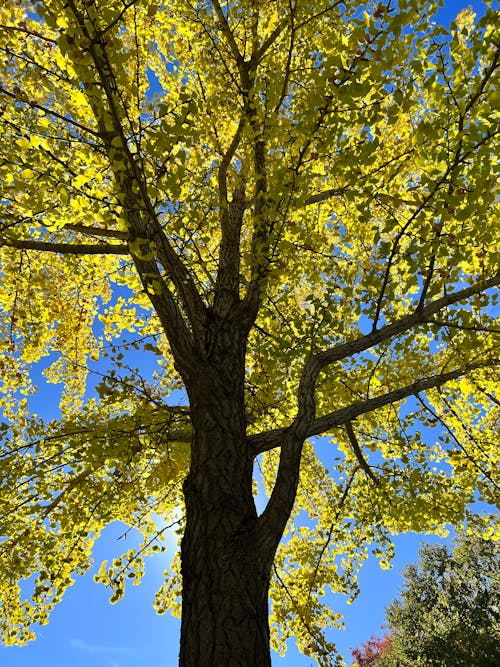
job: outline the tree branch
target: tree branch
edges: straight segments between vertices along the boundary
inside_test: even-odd
[[[428,323],[433,315],[449,306],[465,300],[490,288],[500,285],[500,272],[488,279],[479,279],[475,284],[463,289],[444,296],[431,302],[426,306],[396,321],[355,340],[341,344],[327,350],[320,352],[312,357],[307,363],[319,365],[319,370],[325,366],[352,356],[399,335],[418,325]]]
[[[101,243],[103,244],[83,244],[55,243],[30,240],[8,239],[2,239],[0,242],[0,247],[3,246],[26,250],[33,250],[41,252],[46,252],[62,254],[86,255],[105,254],[126,255],[130,254],[128,247],[124,245]]]
[[[254,322],[261,304],[262,295],[269,271],[269,248],[270,224],[268,207],[270,202],[267,193],[267,179],[266,146],[258,123],[249,113],[249,122],[254,132],[258,135],[253,146],[255,177],[255,187],[253,217],[253,229],[250,254],[250,280],[243,300],[240,305],[241,319],[248,325]]]
[[[300,463],[302,455],[302,450],[305,439],[302,435],[294,432],[293,426],[287,429],[281,429],[280,444],[282,445],[277,475],[271,495],[264,511],[258,519],[257,530],[259,545],[264,559],[268,559],[271,563],[291,513],[295,499],[300,478]],[[265,447],[256,452],[254,447],[254,456],[273,447]],[[254,444],[251,437],[249,442],[251,450]]]
[[[344,427],[352,449],[361,468],[372,481],[375,485],[379,486],[379,481],[372,471],[369,465],[364,457],[362,452],[357,438],[352,425],[351,421],[346,422]]]
[[[223,156],[218,171],[218,181],[221,228],[221,241],[219,249],[218,267],[214,298],[214,310],[222,316],[238,301],[240,272],[240,237],[245,205],[244,181],[242,180],[241,187],[234,190],[232,202],[228,201],[227,180],[227,172],[232,159],[239,145],[246,120],[244,114],[240,119],[237,129],[226,152]]]
[[[304,203],[304,205],[309,205],[323,202],[331,198],[335,197],[339,197],[343,195],[347,192],[348,188],[346,187],[339,187],[325,190],[309,197]]]
[[[419,395],[418,399],[423,408],[436,420],[437,420],[446,431],[451,439],[455,442],[457,446],[463,453],[469,462],[500,492],[500,487],[492,477],[491,473],[480,465],[460,441],[442,416],[440,415],[428,405]],[[457,416],[454,410],[452,410],[452,415],[453,413]],[[473,439],[469,434],[469,439]]]
[[[448,306],[472,296],[500,283],[500,273],[487,280],[481,279],[476,284],[464,289],[437,299],[424,308],[418,307],[413,313],[353,341],[339,345],[311,356],[304,365],[298,391],[298,412],[290,428],[297,433],[303,433],[305,438],[315,417],[314,395],[317,378],[321,370],[326,366],[338,361],[348,358],[388,340],[392,339],[414,327],[427,322],[431,316]]]
[[[428,320],[428,323],[436,325],[440,327],[452,328],[465,331],[471,331],[481,333],[491,333],[500,334],[500,328],[489,327],[485,327],[480,325],[463,325],[449,321],[437,320],[433,318]]]
[[[287,19],[283,19],[268,36],[262,43],[259,48],[254,55],[252,59],[252,65],[255,66],[259,64],[262,60],[269,49],[287,26],[288,24]]]
[[[244,59],[236,43],[235,38],[225,15],[222,10],[219,0],[213,0],[213,5],[220,22],[221,28],[223,33],[226,38],[232,54],[235,60],[241,75],[244,79],[245,66],[246,67]]]
[[[92,107],[111,165],[113,156],[120,150],[124,162],[128,165],[127,176],[120,172],[115,175],[126,196],[127,205],[125,209],[131,229],[130,240],[143,239],[155,242],[158,260],[163,266],[179,295],[191,326],[198,339],[202,339],[205,316],[205,306],[188,270],[166,237],[148,193],[148,189],[141,168],[130,149],[122,122],[128,113],[116,91],[117,87],[112,65],[104,47],[97,48],[95,28],[89,24],[78,9],[74,0],[68,0],[67,4],[85,36],[90,39],[89,53],[93,61],[105,99],[112,124],[112,131],[107,130],[103,117],[103,109],[95,102]],[[182,332],[182,340],[176,342],[184,348],[182,355],[186,360],[192,359],[194,341],[181,312],[159,269],[156,261],[147,261],[132,253],[133,259],[144,286],[162,322],[172,345],[180,351],[173,341],[173,336]],[[163,287],[157,293],[147,288],[153,278]],[[117,139],[121,145],[119,149],[111,143]],[[82,75],[82,80],[86,89],[90,85]],[[82,70],[75,62],[77,72]],[[133,184],[138,188],[138,194],[134,189]]]
[[[94,227],[78,224],[66,224],[63,229],[68,229],[85,235],[96,236],[100,236],[106,238],[113,238],[126,241],[128,238],[128,234],[123,231]]]
[[[499,360],[479,362],[450,372],[423,378],[400,388],[373,398],[357,402],[315,419],[307,431],[306,438],[322,434],[347,423],[360,416],[390,404],[396,403],[420,392],[439,387],[474,370],[499,364]],[[253,457],[266,451],[282,446],[290,427],[284,427],[279,429],[275,429],[248,437],[249,449]]]
[[[321,203],[335,197],[341,197],[349,191],[349,187],[345,186],[343,187],[333,188],[325,190],[310,196],[309,198],[299,204],[296,202],[292,202],[292,206],[295,208],[300,208],[317,203]],[[245,208],[251,208],[255,203],[255,197],[245,200]]]

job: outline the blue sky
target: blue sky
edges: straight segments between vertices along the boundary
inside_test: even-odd
[[[0,647],[0,664],[4,667],[89,667],[144,667],[151,666],[176,667],[179,638],[179,621],[167,615],[159,616],[153,610],[152,603],[155,592],[161,583],[165,558],[170,558],[172,551],[150,560],[140,587],[130,586],[124,599],[115,605],[108,604],[109,593],[104,587],[93,582],[92,572],[78,579],[52,615],[49,625],[39,629],[37,640],[25,647]],[[357,646],[369,637],[371,633],[379,634],[384,618],[384,608],[397,594],[402,582],[401,571],[405,563],[416,560],[416,549],[422,541],[438,541],[430,536],[404,535],[395,539],[396,555],[392,571],[381,571],[374,557],[369,560],[360,573],[361,595],[348,607],[336,598],[331,600],[345,616],[346,630],[330,635],[346,658],[350,658],[350,648]],[[118,524],[107,528],[96,547],[95,554],[96,567],[105,558],[109,559],[131,547],[121,537],[124,533]],[[444,7],[439,11],[438,19],[445,24],[464,7],[471,5],[481,13],[482,2],[462,0],[445,0]],[[314,664],[312,660],[301,656],[292,645],[285,659],[274,655],[273,662],[274,666],[308,667]],[[42,399],[47,404],[52,398],[47,388]]]
[[[179,638],[179,621],[168,615],[158,616],[151,607],[154,594],[161,583],[164,560],[170,557],[173,551],[148,560],[145,576],[139,586],[130,586],[123,600],[114,605],[108,604],[109,593],[104,587],[93,582],[91,572],[77,580],[67,593],[63,601],[54,611],[49,624],[39,629],[37,640],[25,647],[0,647],[0,664],[4,667],[31,667],[36,664],[42,667],[141,667],[153,666],[176,667]],[[380,634],[380,627],[384,620],[384,607],[396,594],[402,583],[400,573],[405,563],[415,558],[417,548],[424,537],[416,535],[407,535],[396,538],[396,557],[392,571],[382,571],[373,557],[363,568],[360,576],[361,594],[352,605],[345,605],[337,597],[338,610],[345,614],[346,630],[329,634],[346,657],[350,659],[350,648],[359,645],[373,633]],[[123,531],[119,525],[112,525],[106,530],[95,551],[96,566],[102,559],[121,554],[123,549],[130,546],[130,535],[126,546],[121,538]],[[273,667],[311,667],[316,663],[300,654],[292,645],[285,658],[273,655]],[[424,541],[438,541],[433,536],[426,536]]]

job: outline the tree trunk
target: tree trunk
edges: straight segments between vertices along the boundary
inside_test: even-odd
[[[208,372],[201,371],[194,386],[189,391],[193,438],[190,471],[184,485],[186,521],[181,550],[183,588],[180,657],[180,667],[270,667],[268,608],[268,594],[271,564],[268,558],[260,558],[257,536],[257,515],[252,492],[253,460],[247,455],[246,424],[243,389],[244,353],[240,354],[234,348],[219,357],[219,363],[211,363]]]
[[[231,537],[227,530],[219,527],[226,522],[223,513],[218,513],[212,509],[191,520],[191,528],[182,545],[183,605],[179,667],[271,667],[269,639],[268,608],[269,574],[263,572],[254,555],[240,545],[236,530]]]

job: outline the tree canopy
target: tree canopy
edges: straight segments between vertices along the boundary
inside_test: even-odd
[[[238,580],[249,591],[247,621],[263,601],[250,579],[270,585],[272,642],[281,653],[289,636],[321,665],[335,664],[334,646],[324,630],[342,625],[340,615],[323,602],[326,589],[355,597],[357,572],[371,550],[387,568],[392,554],[391,535],[409,530],[444,532],[446,524],[467,521],[472,530],[499,539],[498,518],[472,512],[471,502],[498,505],[498,322],[494,316],[500,279],[498,245],[498,15],[486,4],[481,18],[464,8],[449,29],[432,22],[437,2],[406,0],[361,3],[357,0],[198,1],[182,0],[4,0],[0,7],[0,262],[1,410],[0,626],[5,643],[26,643],[77,575],[90,568],[93,545],[105,525],[118,520],[143,532],[143,545],[102,566],[97,579],[110,587],[112,603],[123,595],[126,581],[140,582],[145,557],[162,550],[166,526],[175,525],[184,539],[154,603],[159,612],[183,610],[183,627],[189,632],[197,600],[212,599],[220,572],[229,591],[220,598],[232,605]],[[32,413],[30,403],[41,368],[46,381],[62,385],[61,401],[50,422]],[[203,664],[181,643],[181,665],[222,665],[218,638]],[[259,493],[266,508],[258,515],[252,499]],[[232,663],[264,666],[261,656],[242,661]],[[329,438],[319,456],[316,435]]]
[[[392,658],[392,651],[391,636],[387,633],[380,637],[375,636],[374,634],[359,647],[352,650],[352,656],[354,660],[354,664],[353,667],[378,667],[380,661],[390,653]]]
[[[495,667],[500,661],[500,562],[499,543],[463,533],[458,535],[451,551],[446,545],[424,544],[420,549],[418,563],[407,566],[403,573],[404,581],[400,598],[390,603],[386,611],[387,627],[391,633],[382,639],[373,639],[363,645],[364,651],[352,652],[359,666],[366,665],[381,667],[408,667],[422,665],[441,667]]]
[[[452,551],[445,546],[427,544],[421,549],[418,563],[407,567],[403,574],[405,580],[400,599],[392,602],[387,609],[388,626],[392,631],[392,645],[395,657],[399,654],[399,664],[417,665],[421,664],[464,667],[495,667],[500,659],[500,551],[498,543],[463,535],[458,538]]]

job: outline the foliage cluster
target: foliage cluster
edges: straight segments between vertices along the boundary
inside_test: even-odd
[[[77,575],[89,569],[93,545],[105,525],[118,520],[143,532],[143,546],[102,567],[98,577],[118,601],[128,581],[140,582],[144,557],[162,549],[163,526],[177,523],[188,558],[187,528],[208,526],[217,512],[228,533],[205,542],[204,563],[219,562],[212,552],[252,535],[252,555],[268,544],[262,581],[271,580],[273,646],[283,653],[289,637],[323,665],[334,663],[334,646],[325,632],[343,621],[323,600],[327,590],[355,597],[359,569],[371,550],[389,567],[393,534],[410,530],[444,532],[447,524],[469,520],[472,531],[499,538],[498,517],[476,515],[468,506],[477,499],[490,506],[498,504],[498,324],[495,317],[499,286],[498,223],[498,16],[487,4],[480,19],[465,8],[448,29],[432,23],[435,1],[239,0],[235,2],[172,0],[3,0],[0,6],[0,372],[1,408],[0,629],[5,643],[26,643]],[[52,421],[31,413],[30,404],[40,368],[47,382],[62,385],[61,401]],[[176,558],[156,599],[158,610],[179,612],[184,581]],[[267,504],[259,517],[252,501],[252,466]],[[203,504],[184,505],[189,487],[212,493]],[[314,435],[326,435],[329,451],[320,457]],[[176,406],[177,389],[188,394]]]
[[[418,563],[407,566],[403,572],[404,582],[400,597],[389,604],[386,610],[386,620],[389,633],[381,638],[372,638],[352,654],[359,667],[406,667],[425,665],[436,667],[495,667],[500,662],[500,547],[498,542],[482,539],[464,532],[456,537],[452,550],[445,545],[425,544],[420,549]]]

